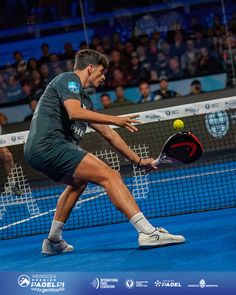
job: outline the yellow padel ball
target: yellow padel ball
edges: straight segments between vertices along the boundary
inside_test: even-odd
[[[178,119],[174,121],[173,126],[175,130],[179,131],[183,129],[184,127],[184,122],[182,120]]]

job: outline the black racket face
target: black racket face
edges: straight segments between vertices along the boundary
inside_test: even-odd
[[[179,132],[169,138],[165,144],[162,153],[171,158],[174,160],[187,164],[192,163],[200,159],[200,158],[202,154],[202,145],[195,135],[190,132]]]

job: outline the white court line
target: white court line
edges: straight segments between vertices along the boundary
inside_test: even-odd
[[[236,171],[236,168],[232,168],[232,169],[223,170],[215,171],[204,173],[195,174],[191,175],[185,175],[173,178],[167,178],[159,180],[153,181],[148,182],[150,183],[154,183],[165,182],[175,180],[190,178],[197,177],[207,176],[208,175],[219,174],[223,172],[225,173],[227,172],[231,172]]]
[[[50,210],[49,211],[38,214],[33,216],[26,219],[21,220],[13,223],[11,224],[5,225],[7,226],[0,227],[0,231],[4,230],[15,225],[21,224],[36,218],[49,214],[52,212],[54,212],[56,209],[55,208]],[[106,194],[105,192],[100,194],[96,196],[95,196],[82,200],[78,201],[79,204],[81,204],[85,202],[87,202],[94,199],[101,197],[101,196]]]

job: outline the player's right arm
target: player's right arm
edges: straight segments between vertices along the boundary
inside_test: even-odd
[[[131,132],[138,131],[137,127],[132,124],[136,123],[140,123],[139,121],[134,119],[135,118],[139,116],[137,115],[133,115],[121,117],[117,116],[102,114],[82,108],[81,103],[79,100],[73,99],[68,99],[64,101],[64,105],[68,114],[69,118],[74,121],[79,120],[85,121],[89,123],[101,124],[110,125],[114,125],[125,128]]]

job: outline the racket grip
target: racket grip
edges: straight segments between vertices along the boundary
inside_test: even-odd
[[[160,165],[161,165],[165,164],[164,165],[168,164],[166,165],[180,164],[180,162],[175,160],[171,158],[166,156],[165,154],[160,154],[162,155],[158,155],[160,156],[151,163],[156,166],[156,167]]]
[[[162,163],[160,156],[152,162],[152,165],[156,166],[156,167],[160,164]]]

